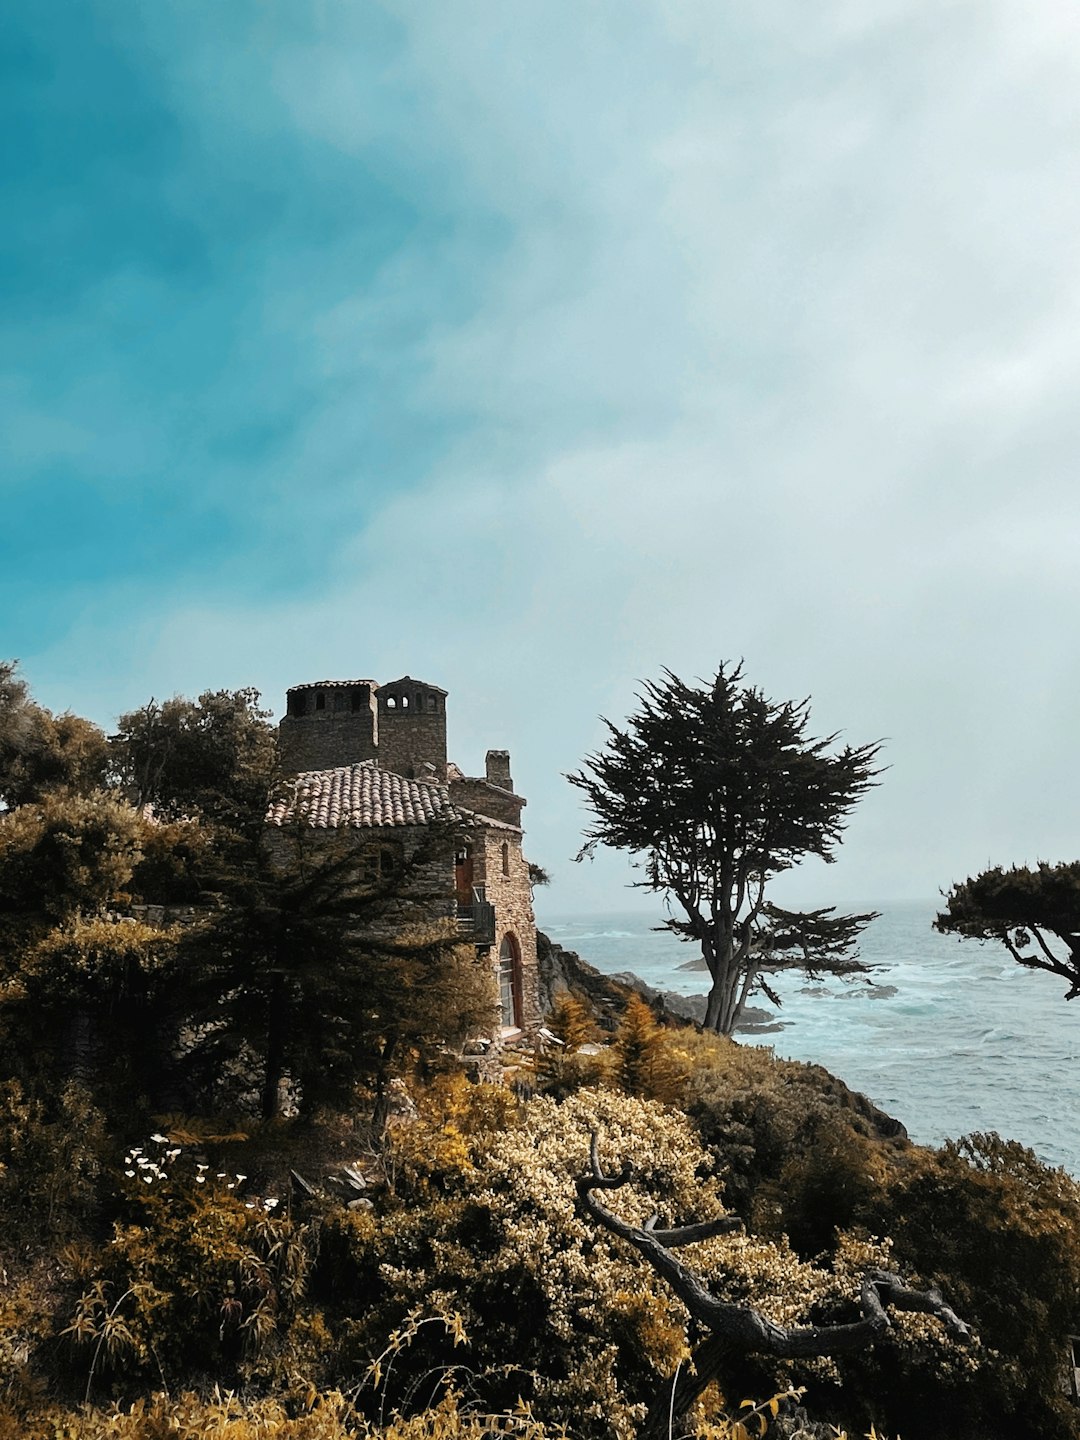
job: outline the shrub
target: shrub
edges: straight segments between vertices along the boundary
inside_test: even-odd
[[[631,1434],[660,1380],[689,1357],[684,1311],[664,1283],[631,1251],[579,1213],[573,1180],[587,1170],[590,1133],[599,1126],[604,1157],[611,1167],[631,1158],[635,1177],[613,1202],[624,1217],[640,1224],[658,1207],[669,1224],[711,1218],[722,1213],[711,1159],[685,1117],[658,1104],[610,1091],[581,1091],[560,1104],[542,1096],[522,1107],[513,1126],[485,1129],[462,1125],[443,1161],[415,1135],[393,1140],[411,1151],[398,1176],[393,1208],[386,1214],[337,1214],[326,1222],[314,1282],[341,1339],[336,1366],[341,1384],[360,1374],[383,1337],[410,1315],[457,1315],[469,1343],[466,1357],[481,1407],[504,1410],[524,1395],[544,1424],[567,1424],[578,1439]],[[851,1315],[864,1268],[889,1263],[887,1246],[850,1242],[834,1272],[805,1263],[783,1242],[730,1234],[697,1245],[686,1256],[718,1296],[755,1305],[780,1324]],[[396,1362],[389,1403],[402,1405],[410,1392],[423,1402],[434,1377],[463,1363],[444,1325],[432,1324]],[[772,1363],[741,1366],[731,1381],[763,1393],[798,1378],[793,1367]],[[914,1315],[897,1320],[896,1343],[923,1346],[936,1323]],[[830,1366],[816,1361],[798,1371],[805,1376],[836,1374]],[[424,1168],[412,1156],[414,1145],[432,1157]]]
[[[1066,1172],[1043,1165],[1029,1149],[993,1134],[974,1134],[935,1151],[915,1151],[893,1184],[881,1195],[872,1219],[894,1237],[897,1258],[947,1293],[953,1306],[978,1330],[987,1353],[977,1376],[947,1376],[931,1406],[941,1421],[940,1432],[989,1436],[1037,1433],[1041,1440],[1078,1435],[1077,1414],[1062,1396],[1066,1337],[1080,1329],[1080,1186]],[[873,1379],[900,1427],[913,1428],[909,1375],[882,1371]]]

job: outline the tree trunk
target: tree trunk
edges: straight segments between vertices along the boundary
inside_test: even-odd
[[[719,1033],[723,1033],[720,1022],[723,1005],[723,995],[720,982],[715,980],[708,994],[705,1018],[703,1023],[705,1029]]]
[[[389,1116],[389,1067],[396,1045],[395,1039],[387,1038],[383,1046],[378,1074],[376,1080],[376,1100],[372,1117],[372,1133],[376,1142],[381,1141],[385,1133]]]
[[[704,1028],[723,1035],[730,1035],[735,1022],[739,975],[736,960],[736,953],[731,936],[727,935],[716,943],[712,957],[706,956],[712,978],[712,985],[708,995]]]
[[[689,1364],[680,1367],[674,1376],[660,1387],[651,1405],[636,1440],[666,1440],[674,1433],[673,1427],[711,1382],[719,1378],[721,1368],[731,1348],[720,1336],[712,1335],[694,1350]]]
[[[267,1038],[264,1079],[261,1101],[262,1118],[268,1120],[276,1117],[280,1102],[280,1086],[284,1074],[286,1009],[285,1003],[285,977],[277,971],[272,977],[267,1014]]]

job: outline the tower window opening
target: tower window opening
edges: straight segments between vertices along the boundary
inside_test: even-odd
[[[393,696],[387,696],[385,701],[387,709],[397,709],[397,699]]]
[[[430,695],[428,698],[428,710],[431,712],[437,712],[438,706],[438,701],[436,695]]]
[[[317,711],[323,711],[326,707],[326,700],[325,693],[320,691],[316,695],[315,707]]]
[[[360,711],[362,707],[362,692],[358,689],[352,689],[350,696],[350,708],[353,714]]]
[[[510,873],[509,854],[509,847],[508,843],[504,841],[501,846],[501,862],[502,874],[507,877]]]
[[[409,705],[409,700],[407,696],[403,695],[401,698],[400,703],[402,709],[407,709]]]

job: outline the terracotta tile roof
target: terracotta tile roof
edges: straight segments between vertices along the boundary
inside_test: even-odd
[[[469,814],[450,803],[447,785],[409,779],[379,768],[371,760],[333,769],[305,772],[296,777],[288,792],[271,806],[267,816],[268,823],[277,826],[300,820],[322,829],[423,825],[439,820],[467,819]]]
[[[300,684],[289,687],[286,693],[317,688],[335,688],[365,685],[378,687],[376,681],[369,679],[357,679],[355,680],[322,680]]]

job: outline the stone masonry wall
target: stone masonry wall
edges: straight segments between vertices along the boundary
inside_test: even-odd
[[[455,805],[478,814],[490,816],[511,825],[520,825],[522,810],[525,802],[520,797],[489,784],[486,780],[470,777],[450,779],[450,796]]]
[[[331,769],[376,758],[379,749],[376,714],[370,705],[355,713],[331,708],[336,693],[327,691],[327,709],[301,715],[285,715],[279,723],[279,752],[283,773],[291,774],[323,769]],[[343,690],[339,698],[348,698]]]
[[[521,993],[522,1019],[525,1027],[539,1023],[542,1017],[537,966],[536,928],[527,863],[522,852],[521,835],[487,827],[477,834],[474,853],[477,868],[476,881],[485,885],[487,900],[495,907],[497,928],[495,944],[491,952],[493,969],[497,969],[500,944],[506,934],[511,932],[519,945],[521,961]],[[507,847],[508,876],[503,873],[502,849],[504,843]]]
[[[417,865],[401,892],[400,903],[389,902],[369,928],[374,936],[385,939],[395,934],[402,924],[417,921],[416,901],[424,900],[424,917],[434,922],[452,919],[455,913],[453,857],[446,854]],[[301,837],[303,845],[330,852],[335,845],[355,844],[359,851],[377,851],[382,847],[397,851],[407,863],[428,837],[426,827],[388,826],[331,830],[307,829]],[[297,837],[291,826],[267,827],[266,843],[272,857],[283,869],[295,860]]]
[[[390,711],[379,714],[378,762],[381,768],[409,778],[431,778],[445,783],[447,771],[446,728],[445,714]]]

